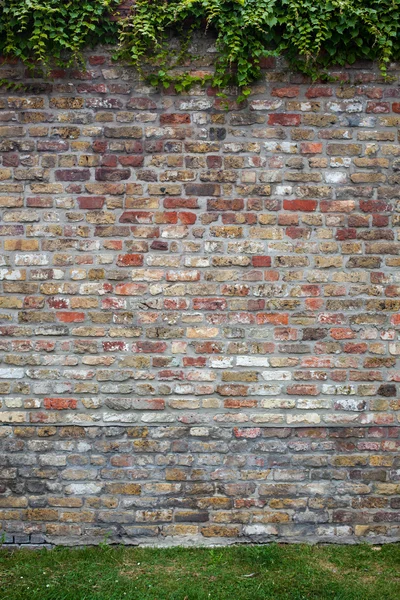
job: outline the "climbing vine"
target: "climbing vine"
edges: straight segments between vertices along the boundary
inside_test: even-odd
[[[111,44],[116,48],[114,56],[132,63],[150,83],[167,87],[173,84],[178,92],[196,83],[210,82],[219,89],[232,85],[239,86],[243,97],[249,92],[248,85],[261,76],[260,62],[264,57],[283,55],[291,66],[315,79],[329,67],[353,62],[358,59],[378,60],[382,74],[386,76],[389,63],[400,58],[400,0],[136,0],[129,16],[120,16],[118,0],[0,0],[0,53],[4,56],[14,56],[31,65],[72,64],[82,60],[82,50],[101,44]],[[214,39],[217,52],[211,72],[190,71],[189,63],[202,65],[205,57],[197,56],[194,49],[197,32],[210,32],[210,39]]]
[[[47,66],[53,64],[60,66],[69,66],[81,61],[83,49],[88,46],[93,46],[100,43],[107,44],[115,44],[118,39],[118,25],[109,18],[110,13],[117,8],[118,4],[117,0],[0,0],[0,54],[6,57],[10,56],[18,58],[30,66],[35,65]]]

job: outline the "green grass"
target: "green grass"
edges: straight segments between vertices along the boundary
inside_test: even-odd
[[[52,551],[0,550],[0,600],[165,600],[327,600],[400,600],[400,545],[387,545],[382,547],[358,546],[314,546],[273,544],[266,546],[239,546],[227,548],[199,549],[160,549],[116,547],[105,547],[78,549],[58,548]]]

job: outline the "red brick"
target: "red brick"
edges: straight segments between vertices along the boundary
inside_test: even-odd
[[[125,180],[130,178],[131,173],[130,169],[115,169],[106,167],[102,167],[95,170],[95,179],[99,181],[118,181]]]
[[[351,342],[344,344],[343,349],[345,353],[360,354],[365,353],[368,349],[368,345],[365,343],[349,343]]]
[[[77,400],[70,398],[44,398],[43,403],[45,408],[49,410],[73,410],[77,408]]]
[[[366,113],[370,113],[385,114],[390,113],[390,103],[388,102],[377,102],[369,101],[371,102],[367,102],[366,111]]]
[[[97,55],[93,55],[88,57],[88,60],[91,65],[101,65],[105,63],[106,59],[106,57],[105,56]]]
[[[207,165],[208,168],[212,168],[213,169],[222,167],[222,157],[219,156],[207,155],[206,159]]]
[[[275,67],[276,63],[276,59],[272,56],[268,56],[266,57],[262,57],[259,62],[259,64],[260,68],[265,69],[272,69]]]
[[[117,157],[118,156],[112,155],[105,155],[101,156],[100,161],[101,165],[107,167],[117,167],[118,162]]]
[[[57,312],[56,315],[57,320],[61,322],[68,323],[83,322],[85,319],[85,313],[83,312]]]
[[[347,229],[337,229],[336,234],[336,239],[340,241],[342,241],[350,239],[356,239],[357,237],[357,230],[353,228],[349,228]]]
[[[58,181],[86,181],[90,179],[90,169],[60,169],[55,171],[55,179]]]
[[[190,225],[195,223],[197,219],[197,217],[195,213],[187,212],[178,212],[178,218],[179,222],[183,224]]]
[[[152,223],[153,219],[153,213],[144,211],[124,211],[120,217],[118,222],[125,223],[141,223],[143,224]]]
[[[309,98],[329,97],[333,96],[333,91],[331,87],[323,86],[311,86],[306,92],[306,97]]]
[[[127,352],[129,349],[127,342],[121,341],[105,341],[107,342],[102,342],[103,351],[106,352]]]
[[[51,208],[53,205],[53,199],[50,197],[28,197],[26,203],[27,207],[36,208]]]
[[[115,286],[115,293],[119,295],[140,295],[147,291],[147,285],[138,283],[120,283]]]
[[[260,313],[256,315],[257,323],[260,324],[264,324],[269,323],[267,324],[282,325],[287,325],[289,322],[289,314],[276,314]]]
[[[122,267],[127,266],[142,266],[143,264],[143,255],[137,254],[127,254],[123,255],[119,255],[117,259],[117,265]]]
[[[160,116],[160,123],[161,125],[172,124],[183,124],[190,123],[191,121],[190,114],[186,113],[165,113]]]
[[[77,198],[77,201],[81,210],[86,209],[92,210],[99,209],[103,208],[105,200],[105,196],[81,196]]]
[[[300,145],[300,150],[302,154],[317,154],[322,153],[323,148],[323,144],[321,143],[309,142],[302,142]]]
[[[227,303],[226,299],[222,298],[193,298],[193,310],[204,310],[208,311],[225,310],[227,307]]]
[[[330,330],[330,334],[332,338],[339,340],[348,339],[352,339],[356,337],[356,333],[352,330],[349,328],[334,328]]]
[[[292,86],[288,87],[285,87],[273,88],[271,94],[272,96],[293,98],[298,96],[300,92],[300,88],[297,86]]]
[[[122,156],[118,157],[119,163],[123,166],[135,167],[139,167],[143,166],[144,161],[144,157],[143,156],[135,155],[132,155],[128,156]]]
[[[268,124],[271,125],[294,126],[300,126],[302,117],[298,114],[280,113],[271,113],[268,118]]]
[[[252,259],[252,263],[253,267],[270,267],[271,265],[271,257],[269,256],[253,256]]]
[[[183,366],[186,367],[205,367],[207,362],[205,357],[184,357],[183,360]]]
[[[248,428],[242,429],[235,427],[234,426],[233,431],[235,437],[240,438],[246,438],[250,439],[259,437],[261,434],[261,429],[259,428]]]
[[[283,206],[284,210],[296,211],[305,212],[312,212],[316,210],[318,203],[316,200],[308,200],[298,199],[296,200],[283,200]]]
[[[177,208],[183,208],[194,209],[199,208],[197,198],[178,198],[166,197],[163,201],[164,208],[168,209]]]

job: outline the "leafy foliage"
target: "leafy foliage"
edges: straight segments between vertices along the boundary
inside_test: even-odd
[[[243,97],[250,91],[246,87],[260,76],[260,60],[271,55],[284,55],[291,66],[315,78],[332,65],[344,65],[359,59],[378,60],[383,74],[386,75],[389,62],[400,58],[400,3],[396,0],[136,0],[131,16],[113,22],[108,18],[112,12],[118,14],[118,0],[0,0],[0,52],[4,55],[13,55],[29,63],[36,61],[48,64],[50,56],[59,64],[71,64],[79,59],[84,48],[98,44],[118,44],[117,56],[134,64],[152,85],[174,85],[179,92],[196,83],[209,81],[218,88],[234,85],[241,87]],[[211,30],[216,40],[217,56],[212,74],[192,73],[185,68],[190,62],[190,53],[194,32]],[[172,37],[179,44],[171,44]]]
[[[81,60],[81,51],[87,46],[93,46],[99,43],[116,43],[118,26],[109,20],[109,11],[117,6],[116,0],[0,0],[0,54],[7,56],[13,56],[18,58],[29,65],[40,63],[44,65],[54,64],[59,65],[71,65]]]

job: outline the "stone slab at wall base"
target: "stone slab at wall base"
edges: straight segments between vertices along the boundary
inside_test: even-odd
[[[277,541],[383,542],[400,540],[399,384],[400,380],[400,65],[390,64],[390,80],[384,80],[375,65],[360,63],[333,73],[335,82],[313,84],[272,57],[264,62],[263,76],[240,105],[235,94],[221,99],[211,87],[197,87],[183,95],[149,88],[129,66],[113,63],[109,52],[101,48],[87,55],[87,69],[55,69],[48,80],[14,62],[0,63],[0,78],[24,85],[0,90],[0,526],[7,544],[88,544],[105,540],[137,544],[223,544]],[[205,38],[195,69],[211,69],[213,44]]]
[[[354,543],[359,541],[376,543],[400,541],[400,482],[398,460],[400,427],[344,428],[230,428],[154,427],[66,427],[4,426],[1,430],[0,453],[9,457],[0,484],[0,517],[8,544],[87,545],[101,542],[150,545],[222,545],[235,543],[300,542]]]

